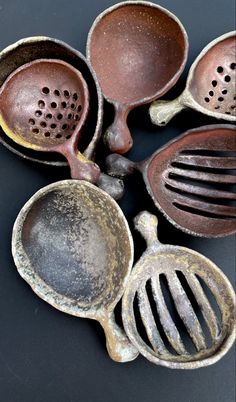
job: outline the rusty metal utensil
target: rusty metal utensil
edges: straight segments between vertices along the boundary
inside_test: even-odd
[[[85,179],[93,182],[97,181],[100,174],[98,166],[84,157],[77,149],[81,131],[87,117],[89,106],[89,94],[87,85],[80,72],[64,61],[53,59],[40,59],[25,64],[14,71],[6,80],[0,89],[0,124],[7,135],[18,144],[27,148],[47,152],[58,152],[65,156],[71,168],[71,177],[77,179]]]
[[[123,294],[133,264],[133,240],[126,220],[121,210],[115,201],[107,194],[90,183],[84,181],[66,180],[49,185],[37,192],[25,205],[19,214],[14,225],[12,243],[12,252],[16,266],[20,274],[38,296],[56,308],[66,313],[79,317],[94,319],[100,322],[106,334],[108,352],[113,360],[121,362],[133,360],[137,355],[137,350],[131,344],[125,334],[115,322],[113,310]]]
[[[87,84],[89,92],[89,110],[86,122],[82,129],[81,139],[79,142],[79,149],[87,159],[94,159],[96,148],[101,136],[102,121],[103,113],[103,97],[96,76],[87,60],[79,51],[74,49],[64,42],[58,39],[42,36],[35,36],[22,39],[8,46],[0,52],[0,88],[12,72],[21,66],[37,59],[59,59],[68,63],[80,71]],[[57,153],[46,153],[37,151],[22,147],[13,141],[0,128],[0,142],[10,150],[19,156],[32,161],[49,165],[62,166],[67,166],[66,160]]]
[[[135,266],[132,272],[122,300],[122,315],[125,329],[129,338],[142,355],[155,364],[174,369],[194,369],[207,366],[215,363],[224,356],[233,344],[235,337],[235,293],[229,281],[220,269],[211,261],[202,255],[190,249],[178,246],[161,244],[157,238],[157,218],[147,212],[143,212],[135,218],[135,226],[146,240],[148,248]]]
[[[166,93],[176,82],[183,70],[186,62],[188,50],[188,40],[186,31],[177,17],[165,9],[151,2],[139,1],[125,1],[109,8],[98,16],[92,26],[88,36],[87,49],[87,56],[96,73],[104,95],[107,101],[114,105],[115,111],[115,121],[105,134],[105,141],[112,152],[125,153],[132,147],[132,139],[127,124],[127,116],[133,108],[150,102]]]
[[[153,123],[162,126],[167,124],[177,113],[186,108],[192,108],[204,114],[220,119],[231,121],[236,121],[236,30],[225,34],[214,40],[204,48],[195,61],[190,69],[185,89],[181,95],[176,99],[171,101],[159,100],[153,103],[150,108],[150,116]]]
[[[208,237],[221,237],[236,233],[236,193],[235,189],[236,181],[236,131],[234,125],[210,125],[188,131],[167,144],[142,163],[134,163],[116,153],[107,157],[107,170],[109,174],[119,177],[123,177],[138,170],[142,173],[147,189],[155,204],[171,223],[180,229],[192,235]]]

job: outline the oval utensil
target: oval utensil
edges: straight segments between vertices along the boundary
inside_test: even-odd
[[[78,51],[74,49],[64,42],[54,38],[39,36],[35,36],[22,39],[4,49],[0,53],[0,87],[11,73],[17,68],[29,62],[39,59],[59,59],[68,63],[80,71],[87,84],[89,92],[89,97],[90,101],[88,114],[79,143],[79,148],[85,157],[93,160],[97,144],[100,138],[101,132],[103,112],[103,97],[95,74],[84,56]],[[62,166],[66,166],[67,162],[57,153],[45,153],[22,147],[12,140],[0,129],[0,142],[13,152],[22,157],[29,160],[49,165]]]
[[[132,147],[132,139],[127,124],[127,116],[133,108],[150,102],[166,93],[176,82],[183,70],[186,62],[188,50],[188,41],[186,32],[180,21],[169,11],[153,3],[142,1],[125,1],[109,8],[99,15],[92,26],[88,36],[87,49],[87,55],[96,73],[104,95],[107,101],[114,105],[115,111],[115,118],[114,122],[105,134],[105,141],[112,152],[125,153]]]
[[[188,131],[167,144],[142,163],[134,163],[119,155],[113,154],[107,157],[107,169],[109,174],[120,177],[133,173],[136,169],[142,173],[148,191],[158,209],[163,212],[166,217],[173,225],[186,232],[193,235],[209,237],[220,237],[236,233],[236,194],[235,190],[236,180],[236,133],[234,125],[211,125]]]
[[[113,310],[123,294],[133,261],[133,242],[127,222],[121,210],[114,200],[104,192],[93,185],[83,181],[67,180],[52,184],[40,190],[28,201],[19,214],[14,225],[12,243],[12,250],[15,263],[20,274],[38,296],[56,308],[69,314],[80,317],[94,319],[100,322],[106,334],[108,352],[113,360],[121,362],[132,360],[137,357],[137,350],[130,343],[124,333],[115,322]]]
[[[172,118],[175,115],[185,108],[192,108],[204,114],[220,119],[231,121],[236,121],[236,30],[223,35],[214,40],[204,48],[195,61],[190,69],[185,90],[177,99],[170,101],[159,100],[153,103],[150,108],[150,116],[153,123],[162,126],[167,124]]]
[[[72,178],[83,179],[96,182],[100,173],[99,169],[93,162],[86,160],[84,156],[76,151],[82,127],[87,117],[89,106],[89,94],[87,85],[80,72],[64,61],[52,59],[40,59],[25,64],[14,71],[6,80],[0,90],[0,124],[5,132],[12,140],[25,147],[40,151],[58,152],[65,156],[70,166]]]
[[[143,356],[155,364],[175,369],[193,369],[207,366],[216,362],[224,356],[232,345],[235,339],[235,293],[229,281],[220,269],[212,262],[201,254],[184,247],[161,244],[157,238],[157,218],[147,212],[143,212],[135,218],[136,229],[140,231],[147,242],[148,248],[136,265],[132,272],[122,300],[122,315],[125,329],[129,338]]]

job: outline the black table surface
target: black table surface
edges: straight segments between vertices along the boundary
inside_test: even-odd
[[[106,353],[103,331],[96,322],[75,318],[57,311],[37,297],[17,273],[11,254],[11,234],[14,221],[23,204],[40,188],[50,183],[70,177],[68,169],[64,168],[47,167],[27,162],[0,146],[0,402],[149,402],[153,401],[168,402],[233,402],[235,398],[234,390],[235,362],[234,348],[218,363],[207,368],[190,371],[171,370],[153,365],[142,357],[138,357],[134,362],[123,364],[114,363]],[[72,0],[40,0],[1,0],[0,5],[0,45],[1,49],[21,38],[36,35],[45,35],[60,39],[85,53],[87,33],[94,19],[101,11],[116,3],[112,0],[88,0],[84,1]],[[188,32],[190,44],[188,60],[185,70],[175,87],[165,97],[172,99],[183,90],[188,70],[195,58],[207,43],[226,32],[233,30],[235,23],[234,0],[177,0],[163,0],[158,3],[167,8],[178,16]],[[127,193],[120,204],[133,230],[132,223],[133,217],[141,210],[146,209],[157,214],[159,218],[159,234],[161,242],[183,245],[199,251],[214,261],[233,283],[235,276],[235,240],[233,236],[221,239],[201,239],[184,234],[172,226],[156,210],[146,191],[140,175],[136,175],[126,182]],[[129,125],[134,137],[134,146],[129,155],[134,161],[143,159],[169,140],[190,128],[215,123],[215,120],[191,111],[180,114],[165,128],[159,128],[152,125],[149,120],[146,106],[132,112],[129,119]],[[135,258],[140,256],[145,246],[139,235],[134,233],[136,251]],[[105,125],[112,119],[112,109],[106,106]]]

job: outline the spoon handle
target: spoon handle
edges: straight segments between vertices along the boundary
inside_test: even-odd
[[[115,118],[113,123],[106,131],[104,135],[104,141],[107,146],[111,152],[116,152],[120,154],[126,153],[132,147],[133,143],[132,139],[131,134],[127,125],[127,118],[129,111],[125,106],[119,104],[115,104]]]
[[[137,357],[139,353],[129,340],[124,331],[119,327],[115,321],[115,317],[113,312],[107,315],[102,317],[99,321],[102,326],[105,333],[106,339],[106,344],[108,353],[112,360],[122,363],[132,361]]]
[[[122,156],[118,154],[110,154],[106,159],[106,170],[108,174],[112,176],[117,177],[123,178],[132,174],[138,169],[138,164],[137,164]]]
[[[186,108],[182,98],[182,94],[179,97],[171,101],[162,100],[158,100],[152,103],[149,110],[150,117],[153,124],[160,126],[165,126],[173,117],[184,109]]]

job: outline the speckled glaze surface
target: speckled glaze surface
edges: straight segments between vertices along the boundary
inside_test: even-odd
[[[206,237],[220,237],[234,234],[236,230],[235,186],[236,182],[235,170],[236,166],[236,131],[234,125],[210,125],[191,130],[176,138],[157,151],[145,161],[140,163],[134,163],[123,157],[115,154],[108,156],[107,161],[107,172],[113,176],[122,177],[131,174],[137,169],[142,173],[148,191],[156,206],[172,224],[189,234]]]
[[[172,101],[157,101],[152,104],[150,108],[150,116],[153,123],[159,125],[166,125],[174,115],[186,108],[192,108],[204,114],[220,119],[236,122],[236,31],[232,31],[217,38],[207,45],[198,56],[191,67],[189,72],[185,90],[178,98]]]
[[[87,55],[98,77],[105,98],[115,106],[115,119],[113,124],[107,131],[104,138],[111,152],[126,153],[132,146],[132,139],[126,122],[129,112],[134,108],[158,98],[168,91],[176,82],[184,68],[186,62],[188,50],[188,40],[186,32],[178,18],[162,7],[150,2],[140,1],[125,1],[109,8],[99,15],[94,22],[88,35],[87,50]]]
[[[133,360],[137,355],[137,350],[130,343],[124,333],[115,322],[113,311],[124,291],[133,263],[133,242],[127,222],[120,208],[110,196],[90,183],[79,181],[67,180],[52,184],[40,190],[28,201],[19,214],[14,226],[12,241],[12,251],[15,263],[19,273],[37,295],[50,304],[63,312],[76,316],[98,320],[103,327],[106,334],[108,352],[115,361],[123,362]]]
[[[57,59],[38,59],[28,63],[24,64],[9,75],[0,88],[0,124],[6,134],[14,141],[21,146],[35,150],[47,152],[57,152],[64,156],[68,161],[73,179],[84,179],[96,183],[100,174],[100,168],[87,159],[78,151],[78,147],[83,127],[88,116],[90,99],[87,85],[81,73],[69,64]]]
[[[88,86],[89,94],[91,100],[89,113],[87,121],[83,129],[83,138],[80,145],[80,149],[88,159],[93,159],[95,149],[101,134],[101,129],[103,113],[103,99],[99,85],[93,70],[83,55],[79,52],[63,42],[56,39],[42,36],[23,39],[9,46],[0,53],[0,85],[2,85],[9,75],[16,69],[24,64],[40,58],[55,59],[59,59],[66,62],[80,71],[85,79]],[[13,152],[24,158],[41,163],[58,166],[63,166],[67,163],[62,159],[60,159],[56,153],[52,154],[38,152],[21,147],[14,142],[0,130],[0,142]]]
[[[183,247],[161,244],[157,238],[157,218],[147,212],[142,212],[135,219],[135,226],[145,238],[148,247],[141,258],[134,267],[124,294],[122,302],[122,313],[125,330],[130,339],[142,355],[155,364],[174,369],[194,369],[207,366],[215,363],[225,355],[235,341],[235,331],[236,327],[235,316],[235,294],[231,284],[221,270],[211,261],[195,251]],[[185,329],[181,328],[179,321],[174,318],[163,289],[163,279],[167,286],[177,313]],[[216,309],[209,297],[209,288],[221,313],[216,315]]]

